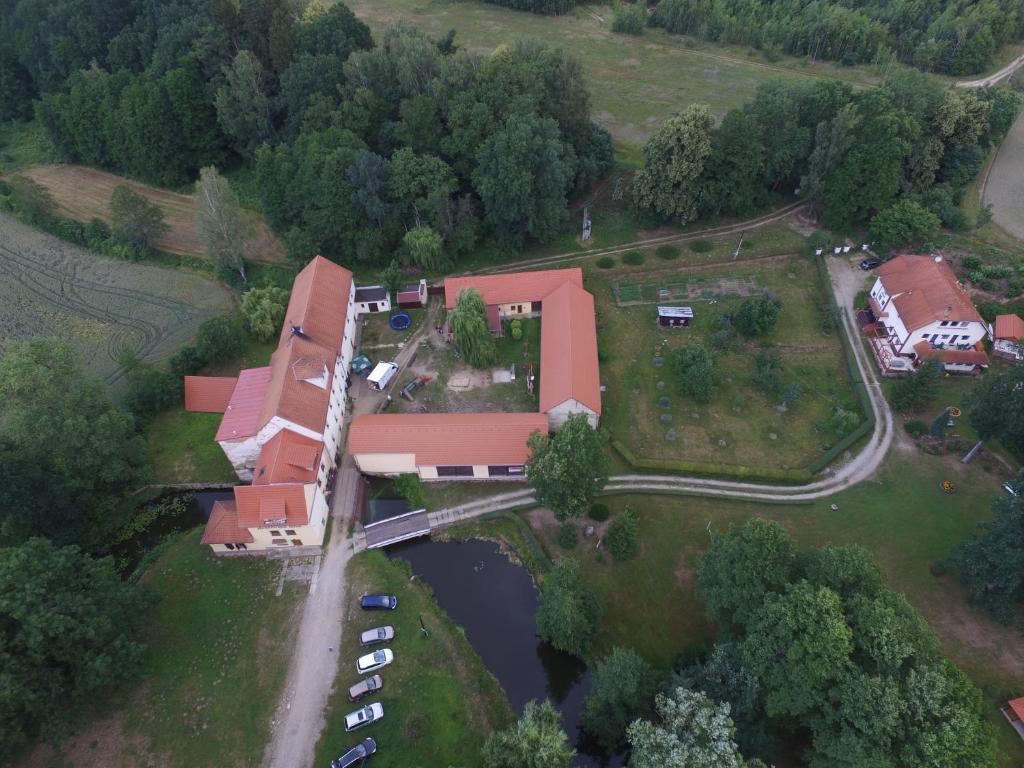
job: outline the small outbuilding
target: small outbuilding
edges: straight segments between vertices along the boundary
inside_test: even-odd
[[[400,289],[397,293],[397,299],[398,307],[404,309],[415,308],[419,308],[426,305],[428,296],[427,284],[425,279],[421,279],[418,283],[407,285]]]
[[[1013,362],[1019,362],[1024,359],[1024,351],[1021,346],[1021,339],[1024,339],[1024,320],[1015,314],[1005,314],[996,316],[992,330],[993,344],[993,353],[996,357]]]
[[[356,287],[354,300],[357,314],[387,312],[391,310],[390,292],[382,286],[376,285],[374,286]]]
[[[693,319],[693,311],[691,307],[673,306],[660,306],[657,308],[658,314],[658,325],[662,327],[689,327]]]
[[[1020,737],[1024,740],[1024,696],[1010,701],[1005,706],[1001,708],[1001,712]]]

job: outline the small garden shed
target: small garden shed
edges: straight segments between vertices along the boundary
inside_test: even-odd
[[[693,311],[691,307],[660,306],[657,308],[658,314],[658,325],[662,327],[689,327],[693,318]]]

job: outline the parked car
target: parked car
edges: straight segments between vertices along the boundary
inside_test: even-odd
[[[367,646],[388,641],[394,638],[395,634],[393,626],[388,625],[367,630],[361,633],[360,638],[360,645]]]
[[[361,608],[364,610],[392,610],[396,608],[398,603],[397,597],[389,595],[364,595],[361,599]]]
[[[348,694],[350,701],[355,702],[368,695],[378,692],[382,687],[382,679],[380,675],[373,675],[362,680],[349,688]]]
[[[358,674],[362,674],[379,669],[391,663],[394,657],[393,652],[389,649],[385,648],[359,658],[356,665]]]
[[[377,745],[374,739],[368,737],[342,755],[331,763],[331,768],[349,768],[361,763],[377,752]]]
[[[1002,487],[1007,493],[1013,497],[1018,497],[1020,492],[1016,484],[1012,482],[1008,481],[1002,484]]]
[[[874,269],[880,266],[883,262],[880,258],[869,258],[861,261],[859,266],[863,270],[869,270]]]
[[[377,701],[345,716],[345,725],[346,731],[352,731],[382,719],[384,714],[382,704]]]

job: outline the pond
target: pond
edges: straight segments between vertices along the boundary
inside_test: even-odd
[[[206,522],[216,501],[232,499],[234,494],[230,489],[192,492],[168,492],[140,507],[133,522],[129,524],[129,534],[115,542],[111,547],[110,552],[120,573],[125,576],[131,575],[147,553],[159,544],[168,534],[189,530]],[[189,502],[178,508],[166,507],[171,513],[167,514],[147,515],[147,510],[166,502],[172,501],[179,497]]]
[[[520,713],[529,700],[548,698],[561,712],[566,733],[579,752],[577,766],[622,766],[625,756],[603,757],[587,743],[578,729],[584,701],[590,686],[590,675],[585,664],[574,657],[557,650],[537,637],[535,618],[538,594],[530,573],[524,568],[514,564],[500,552],[497,544],[486,541],[445,542],[418,540],[389,548],[388,555],[408,561],[414,574],[432,588],[439,604],[455,622],[464,628],[467,639],[501,685],[514,709]]]

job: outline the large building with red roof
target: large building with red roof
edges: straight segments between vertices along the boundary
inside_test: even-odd
[[[322,544],[329,508],[329,481],[340,457],[340,436],[350,364],[353,357],[356,325],[355,285],[350,271],[321,257],[316,257],[296,276],[277,347],[268,366],[240,371],[224,403],[227,384],[223,379],[188,377],[185,389],[194,410],[221,410],[224,414],[215,437],[241,479],[252,483],[234,488],[234,500],[216,503],[202,541],[217,552],[254,551]]]
[[[875,321],[876,333],[871,342],[885,374],[910,371],[923,359],[941,359],[947,370],[967,372],[988,365],[988,360],[981,345],[988,332],[987,326],[947,262],[940,257],[921,255],[900,255],[881,265],[868,299]]]
[[[595,428],[602,413],[594,299],[583,287],[582,271],[578,268],[494,275],[450,277],[444,281],[446,308],[455,308],[460,293],[468,288],[480,292],[493,330],[506,318],[541,315],[539,413],[489,413],[379,414],[356,417],[349,428],[348,450],[363,473],[391,475],[416,472],[423,480],[507,478],[522,477],[530,451],[527,442],[532,433],[557,431],[572,414],[583,414]]]

